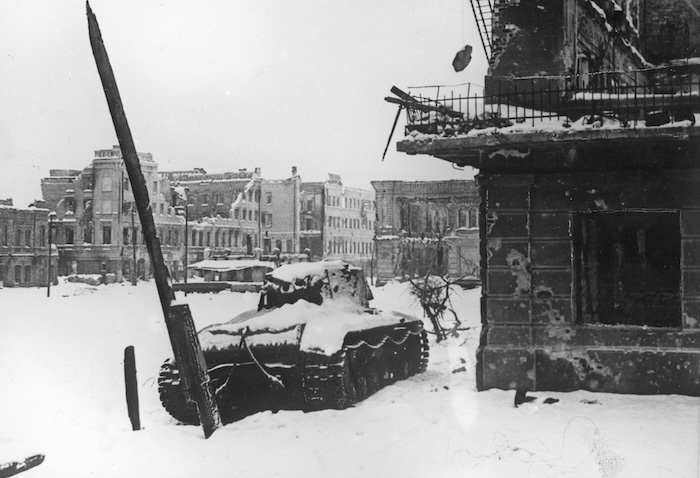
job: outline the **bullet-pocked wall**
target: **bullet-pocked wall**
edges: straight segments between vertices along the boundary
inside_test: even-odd
[[[667,168],[651,165],[628,170],[633,154],[622,152],[627,145],[618,145],[616,150],[582,152],[586,148],[575,148],[558,154],[574,158],[567,167],[524,174],[492,170],[479,175],[482,223],[481,235],[483,296],[482,301],[482,338],[478,352],[477,381],[478,389],[528,387],[532,389],[565,391],[578,389],[628,393],[679,393],[700,396],[700,169],[674,168],[673,155],[666,154]],[[537,159],[528,163],[535,172]]]

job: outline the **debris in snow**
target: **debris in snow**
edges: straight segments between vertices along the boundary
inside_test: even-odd
[[[535,402],[547,404],[553,404],[559,402],[559,399],[548,397],[543,400],[538,400],[538,398],[533,396],[527,396],[528,388],[517,388],[514,400],[514,405],[516,408],[520,405],[531,402]]]
[[[0,464],[0,478],[10,477],[40,465],[45,460],[45,455],[41,454],[37,454],[20,461],[15,461],[3,464]]]

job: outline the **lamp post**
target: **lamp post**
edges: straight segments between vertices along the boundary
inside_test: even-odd
[[[184,241],[185,248],[184,269],[184,283],[187,284],[188,278],[188,241],[189,236],[188,229],[188,208],[191,204],[185,204],[185,206],[177,206],[176,209],[178,215],[184,215],[185,220]]]
[[[136,241],[138,236],[136,232],[135,223],[135,211],[133,205],[132,205],[130,213],[131,213],[132,238],[132,257],[133,261],[132,274],[132,285],[135,286],[137,285],[137,271],[136,248]]]
[[[50,297],[50,290],[52,274],[51,272],[52,254],[52,237],[54,229],[54,221],[56,217],[56,213],[52,211],[48,216],[49,221],[48,236],[48,262],[47,293],[47,297]]]

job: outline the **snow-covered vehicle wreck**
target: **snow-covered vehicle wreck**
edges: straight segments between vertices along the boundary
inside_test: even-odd
[[[346,408],[364,399],[385,386],[425,370],[428,362],[428,347],[427,336],[420,319],[395,312],[387,315],[369,307],[372,295],[362,271],[339,260],[285,265],[267,274],[260,298],[258,309],[241,314],[228,322],[207,327],[198,333],[210,377],[210,386],[215,395],[223,423],[231,422],[260,410]],[[166,410],[176,419],[187,424],[199,423],[196,405],[187,401],[181,387],[177,364],[169,360],[162,365],[158,382],[161,401]]]

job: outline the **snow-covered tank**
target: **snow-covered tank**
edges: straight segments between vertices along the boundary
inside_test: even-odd
[[[210,386],[215,395],[223,422],[231,422],[260,410],[346,408],[366,398],[385,386],[426,370],[429,347],[421,319],[395,312],[383,313],[369,307],[372,295],[362,270],[341,261],[323,261],[284,265],[267,274],[257,310],[242,313],[228,322],[206,327],[198,333],[210,377]],[[180,382],[177,364],[169,360],[162,365],[158,382],[161,401],[166,410],[176,419],[186,424],[198,424],[196,405],[187,401]]]

